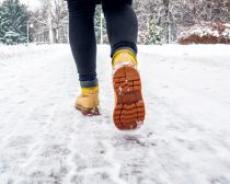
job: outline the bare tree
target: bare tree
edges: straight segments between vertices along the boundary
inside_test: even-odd
[[[49,42],[50,44],[54,43],[54,37],[53,30],[52,15],[52,5],[50,0],[46,1],[47,3],[47,7],[48,15],[47,20],[49,32]]]
[[[61,41],[61,37],[60,33],[63,26],[64,21],[67,16],[67,11],[66,2],[65,4],[63,0],[53,0],[53,6],[52,10],[53,9],[52,17],[53,27],[54,25],[53,29],[55,30],[55,42],[59,43]]]

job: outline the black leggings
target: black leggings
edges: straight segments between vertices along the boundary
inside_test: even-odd
[[[96,3],[95,0],[67,0],[68,4],[69,14],[69,32],[70,44],[71,48],[77,67],[79,75],[79,79],[82,87],[89,87],[97,85],[96,68],[96,42],[94,28],[94,16]],[[136,44],[137,42],[138,24],[135,12],[133,10],[131,5],[133,0],[101,0],[102,5],[107,25],[108,37],[111,45],[112,55],[117,49],[125,47],[131,48],[135,52],[137,52],[137,48]]]

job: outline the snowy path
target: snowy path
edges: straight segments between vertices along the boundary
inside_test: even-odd
[[[74,63],[68,46],[64,45],[54,46],[24,49],[15,47],[11,49],[0,46],[0,184],[230,184],[230,178],[230,50],[230,46],[155,46],[151,47],[141,46],[139,58],[141,62],[140,69],[142,74],[144,93],[147,109],[146,125],[136,132],[119,132],[112,123],[113,95],[108,47],[103,46],[99,47],[98,62],[98,68],[101,90],[101,108],[102,116],[87,119],[73,109],[73,103],[79,90]]]

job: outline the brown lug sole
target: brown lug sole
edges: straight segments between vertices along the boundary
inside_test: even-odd
[[[145,116],[145,107],[142,95],[141,87],[141,83],[140,76],[138,72],[135,68],[129,66],[125,66],[120,68],[114,73],[113,81],[115,93],[115,107],[113,116],[114,122],[117,128],[121,130],[130,130],[138,128],[143,124]]]
[[[85,108],[79,105],[76,105],[75,108],[81,112],[84,116],[99,116],[100,114],[98,107],[92,108]]]

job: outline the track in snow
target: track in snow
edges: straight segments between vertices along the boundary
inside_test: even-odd
[[[180,46],[176,45],[154,46],[140,46],[139,60],[147,109],[146,125],[136,132],[118,132],[112,122],[113,101],[112,74],[109,57],[109,50],[107,46],[99,46],[98,69],[101,91],[101,116],[92,118],[84,117],[73,108],[75,98],[79,91],[79,85],[73,60],[68,45],[55,45],[24,48],[23,46],[9,47],[0,46],[0,119],[0,184],[129,184],[230,184],[230,178],[230,87],[229,83],[230,73],[230,60],[229,46]]]

